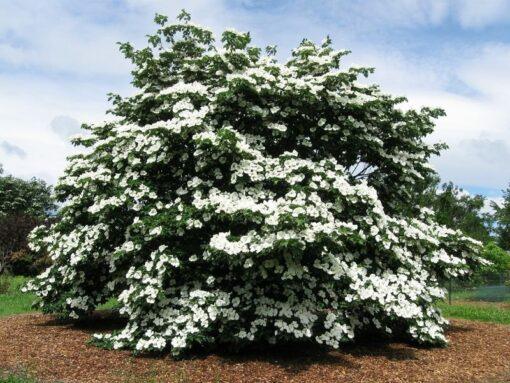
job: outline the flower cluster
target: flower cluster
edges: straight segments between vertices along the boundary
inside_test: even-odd
[[[249,34],[228,30],[222,36],[223,48],[216,47],[210,31],[189,22],[188,14],[181,14],[179,23],[168,25],[164,16],[155,18],[162,27],[149,39],[150,47],[138,51],[126,43],[120,48],[135,65],[133,83],[141,92],[128,98],[113,96],[115,121],[87,127],[91,135],[73,138],[85,150],[71,159],[55,190],[60,201],[64,202],[59,221],[49,228],[40,227],[31,234],[32,249],[49,252],[54,264],[26,287],[37,294],[42,310],[76,318],[87,315],[98,305],[115,296],[128,323],[120,332],[94,335],[95,342],[115,348],[128,348],[138,351],[170,350],[176,355],[196,345],[239,344],[307,339],[336,348],[367,329],[388,335],[403,331],[420,343],[444,344],[445,322],[434,303],[445,295],[440,280],[466,274],[478,263],[478,243],[456,232],[437,225],[432,214],[414,205],[416,194],[433,174],[427,160],[440,149],[424,142],[441,111],[430,109],[404,111],[396,105],[403,100],[384,94],[375,86],[363,86],[357,78],[370,72],[367,68],[340,69],[340,61],[347,51],[335,51],[328,39],[318,46],[305,39],[286,64],[250,45]]]

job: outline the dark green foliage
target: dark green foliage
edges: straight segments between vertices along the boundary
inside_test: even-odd
[[[51,186],[47,185],[44,181],[34,178],[27,181],[10,175],[2,176],[0,171],[0,216],[10,214],[21,213],[40,218],[45,217],[55,209],[55,205],[51,195]]]
[[[11,213],[1,216],[0,217],[0,274],[6,271],[13,272],[12,268],[14,259],[13,256],[16,252],[24,251],[28,254],[30,251],[27,245],[27,237],[33,228],[39,224],[40,219],[26,214],[18,213]],[[22,274],[30,274],[32,275],[38,271],[34,269],[32,273],[27,270],[16,270]],[[41,257],[34,255],[34,260]]]
[[[18,274],[29,275],[34,275],[40,272],[48,265],[48,261],[44,254],[40,255],[31,252],[27,245],[27,237],[33,228],[43,223],[46,218],[55,210],[55,204],[51,193],[53,189],[43,181],[33,178],[27,181],[10,175],[2,176],[2,170],[0,166],[0,273],[8,271]]]
[[[510,253],[503,249],[493,242],[490,242],[485,245],[481,255],[493,264],[483,267],[483,271],[500,272],[510,271]]]
[[[46,254],[40,255],[36,253],[31,251],[26,247],[12,253],[11,257],[11,261],[10,272],[15,275],[34,276],[41,273],[51,264],[51,260]]]
[[[510,187],[503,191],[503,204],[499,205],[495,203],[491,204],[495,212],[494,216],[496,221],[495,226],[495,231],[497,235],[498,245],[502,248],[506,250],[510,250]]]
[[[451,182],[443,184],[439,190],[439,181],[436,179],[424,194],[421,201],[421,206],[429,207],[435,212],[436,220],[441,224],[453,229],[457,229],[469,236],[485,243],[490,240],[490,227],[488,215],[482,212],[485,202],[485,198],[480,195],[471,196],[460,188]]]

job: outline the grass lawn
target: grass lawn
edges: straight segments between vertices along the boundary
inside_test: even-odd
[[[5,371],[1,369],[0,370],[0,383],[37,383],[38,381],[34,378],[31,377],[28,373],[24,372],[16,372],[16,373]]]
[[[19,276],[11,277],[2,276],[0,279],[0,287],[7,279],[9,286],[6,293],[0,292],[0,316],[3,316],[15,314],[25,313],[33,311],[31,305],[35,298],[34,294],[26,294],[21,292],[20,290],[22,286],[29,278]],[[0,383],[4,383],[1,380]]]
[[[505,324],[510,324],[510,286],[499,285],[497,286],[483,286],[471,288],[466,288],[452,292],[452,305],[445,302],[439,305],[446,317]]]
[[[7,292],[5,293],[0,292],[0,317],[10,315],[26,313],[35,311],[31,306],[35,298],[35,294],[25,293],[21,293],[21,288],[30,278],[19,276],[0,276],[0,287],[3,280],[7,279],[9,286]],[[112,299],[99,307],[99,309],[109,309],[114,308],[117,304],[116,299]],[[0,383],[4,383],[1,379]]]
[[[8,374],[8,375],[1,377],[0,378],[0,383],[36,383],[36,381],[31,378],[20,375]]]
[[[475,302],[459,302],[453,301],[451,305],[441,302],[440,307],[445,317],[458,318],[470,320],[489,322],[505,324],[510,324],[510,307],[506,307],[490,303],[478,304]]]

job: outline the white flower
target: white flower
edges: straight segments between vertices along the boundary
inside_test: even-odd
[[[160,226],[158,227],[157,227],[151,230],[149,234],[153,236],[157,236],[161,234],[162,232],[162,227]]]
[[[268,128],[272,130],[281,131],[279,132],[284,132],[288,129],[287,128],[285,125],[276,123],[272,123],[268,125]]]

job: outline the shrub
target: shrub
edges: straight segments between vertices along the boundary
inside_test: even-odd
[[[48,251],[54,263],[26,287],[38,295],[42,310],[80,318],[111,297],[117,297],[129,323],[119,333],[95,335],[96,342],[109,347],[149,351],[169,349],[176,355],[194,345],[243,344],[258,341],[275,343],[304,338],[335,347],[365,330],[387,333],[403,330],[420,343],[443,345],[445,321],[433,303],[444,296],[437,279],[464,275],[479,263],[479,243],[435,223],[431,210],[410,203],[434,175],[427,160],[442,147],[424,143],[441,111],[427,108],[405,111],[397,106],[405,99],[388,96],[374,86],[362,86],[356,79],[371,72],[366,68],[339,69],[345,51],[334,51],[328,38],[319,46],[305,39],[285,64],[273,59],[274,48],[269,47],[265,56],[260,49],[250,45],[250,34],[227,30],[221,36],[223,47],[216,50],[211,32],[190,22],[186,12],[171,26],[163,15],[155,18],[160,27],[145,49],[135,50],[129,43],[121,44],[121,51],[134,63],[133,83],[141,92],[128,98],[112,95],[116,121],[87,127],[91,135],[73,140],[87,151],[72,157],[55,190],[59,201],[66,202],[60,213],[60,221],[49,228],[37,228],[30,237],[33,251]]]
[[[499,273],[510,272],[510,253],[506,251],[499,247],[496,243],[492,242],[488,242],[482,249],[481,256],[492,264],[482,267],[481,271],[486,272],[495,272]]]
[[[51,260],[46,253],[38,254],[29,250],[28,248],[23,248],[19,250],[12,253],[10,259],[10,269],[11,273],[15,275],[34,276],[42,272],[51,265]]]
[[[27,236],[31,231],[40,222],[36,217],[21,213],[11,213],[7,215],[0,215],[0,273],[7,271],[12,271],[12,257],[15,252],[20,250],[27,249]]]

